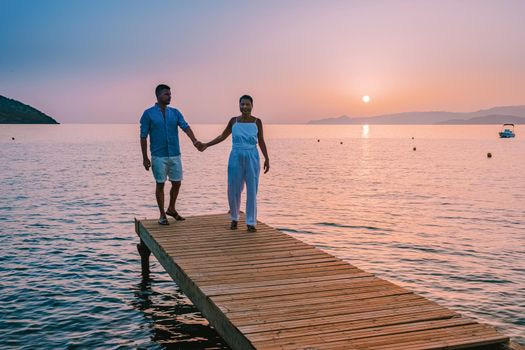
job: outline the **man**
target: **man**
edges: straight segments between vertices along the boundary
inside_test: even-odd
[[[200,149],[203,145],[196,138],[193,132],[181,113],[175,108],[168,107],[171,101],[171,92],[169,86],[162,84],[156,87],[155,91],[157,102],[154,106],[144,111],[140,121],[140,141],[143,158],[143,164],[147,172],[151,166],[156,183],[156,198],[160,213],[159,224],[164,225],[169,225],[166,215],[172,216],[176,220],[185,220],[178,213],[175,208],[176,201],[183,177],[182,170],[181,155],[178,134],[178,126],[182,129],[191,140],[196,148]],[[171,182],[170,198],[167,210],[164,210],[164,185],[168,177]],[[150,142],[151,162],[148,157],[147,150],[147,138],[149,134]]]

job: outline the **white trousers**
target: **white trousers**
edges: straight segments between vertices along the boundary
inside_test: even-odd
[[[239,149],[235,148],[231,151],[228,164],[228,196],[231,218],[232,221],[238,221],[240,208],[241,194],[246,183],[247,192],[246,209],[246,224],[255,226],[257,222],[257,206],[256,201],[260,168],[259,153],[257,147],[245,149]]]

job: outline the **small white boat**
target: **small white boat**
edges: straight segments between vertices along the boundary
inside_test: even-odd
[[[501,138],[513,138],[515,137],[514,128],[514,124],[503,124],[502,131],[499,132],[500,139]],[[507,128],[510,127],[512,128]]]

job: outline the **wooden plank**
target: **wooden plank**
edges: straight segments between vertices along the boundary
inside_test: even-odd
[[[276,339],[280,339],[283,344],[286,342],[286,338],[300,338],[307,334],[315,334],[319,336],[324,334],[328,334],[382,326],[406,324],[435,320],[446,319],[450,319],[456,316],[450,310],[444,309],[439,309],[408,314],[394,315],[357,320],[345,323],[335,324],[316,324],[284,330],[277,330],[251,333],[246,336],[253,342]]]
[[[279,322],[266,323],[254,325],[249,324],[237,326],[243,334],[256,333],[267,331],[284,330],[320,324],[338,324],[361,320],[371,319],[379,317],[383,317],[401,315],[411,315],[418,312],[431,311],[436,311],[442,309],[442,306],[431,305],[417,306],[412,306],[376,311],[365,312],[357,314],[348,314],[333,316],[321,317],[303,320],[294,320]],[[452,311],[449,316],[453,316]]]
[[[260,274],[252,275],[232,275],[226,274],[222,276],[216,277],[209,277],[203,276],[197,277],[193,277],[194,281],[195,281],[205,286],[208,285],[215,285],[220,282],[231,283],[246,281],[248,279],[252,281],[277,280],[286,280],[287,278],[302,277],[313,277],[327,275],[334,275],[344,273],[348,273],[351,269],[343,270],[337,270],[326,269],[322,270],[311,271],[301,272],[295,272],[268,274],[264,275]]]
[[[206,295],[200,292],[198,288],[186,274],[161,247],[156,242],[149,232],[139,223],[137,226],[139,235],[164,268],[177,283],[184,293],[209,321],[212,326],[216,329],[229,345],[235,349],[256,349],[253,345],[231,322],[220,310],[217,306],[210,302]]]
[[[271,267],[286,267],[295,262],[294,261],[270,260],[264,260],[253,263],[250,261],[243,263],[234,263],[217,266],[212,266],[206,267],[199,263],[193,264],[187,261],[183,269],[193,272],[206,271],[214,272],[212,271],[231,271],[247,269],[253,269]],[[302,258],[296,258],[295,263],[304,265],[325,263],[332,262],[337,262],[341,260],[325,257],[310,257],[309,256]]]
[[[316,252],[306,251],[302,251],[298,252],[283,252],[279,254],[263,253],[249,255],[237,256],[226,255],[222,257],[207,258],[206,262],[211,265],[215,266],[219,265],[244,264],[266,262],[264,263],[275,261],[290,261],[292,262],[296,259],[318,259],[325,256]],[[192,258],[180,258],[176,260],[183,264],[199,263],[198,259]]]
[[[196,277],[201,276],[209,278],[223,278],[223,276],[231,276],[233,275],[237,277],[244,276],[251,276],[256,272],[257,276],[288,275],[295,273],[305,273],[321,271],[338,271],[343,272],[356,270],[343,263],[337,262],[335,263],[308,265],[289,265],[285,267],[271,267],[255,269],[245,269],[236,271],[233,273],[227,270],[223,271],[207,272],[205,271],[193,272],[192,276]]]
[[[376,284],[349,289],[343,289],[339,288],[332,290],[317,291],[313,290],[303,290],[297,293],[274,295],[256,298],[254,298],[252,304],[261,304],[265,303],[269,308],[274,303],[286,305],[295,304],[297,300],[301,301],[303,300],[334,297],[339,298],[349,297],[350,298],[359,298],[360,295],[365,295],[372,292],[385,292],[389,291],[401,293],[407,293],[407,291],[397,286],[391,286],[382,281],[383,284]],[[238,300],[235,298],[230,297],[217,300],[222,305],[232,307],[235,305],[246,304],[242,300]],[[212,297],[214,301],[217,297]]]
[[[272,238],[262,238],[264,239],[252,240],[236,240],[223,242],[209,241],[185,242],[183,243],[170,241],[161,245],[166,248],[172,249],[175,251],[179,250],[184,251],[190,251],[196,253],[200,252],[204,253],[212,251],[228,249],[229,252],[233,253],[240,250],[248,248],[254,248],[263,249],[273,247],[283,247],[304,246],[304,243],[291,241],[276,241]],[[229,244],[222,246],[218,246],[218,243],[223,244],[227,242]],[[176,238],[176,240],[181,240],[180,238]]]
[[[258,286],[234,288],[214,290],[210,288],[206,292],[208,296],[212,297],[232,295],[247,294],[263,292],[276,292],[290,290],[296,290],[305,288],[314,289],[317,291],[321,290],[340,289],[339,287],[345,287],[352,286],[351,282],[356,280],[361,281],[365,280],[365,278],[374,278],[370,273],[357,273],[349,276],[352,277],[338,280],[334,280],[330,283],[326,280],[309,281],[305,282],[292,284],[288,283],[273,284],[267,283],[266,285]],[[337,277],[341,275],[333,275]],[[257,296],[253,295],[250,298]],[[271,295],[279,295],[275,294]]]
[[[340,292],[336,295],[327,296],[319,298],[312,294],[299,300],[295,299],[271,302],[263,301],[256,301],[249,304],[238,302],[221,302],[218,306],[227,314],[233,313],[237,311],[242,312],[265,311],[272,312],[276,310],[284,310],[307,306],[314,308],[321,308],[328,304],[359,302],[365,302],[383,297],[392,297],[408,295],[414,294],[400,288],[384,290],[386,289],[376,287],[374,292],[372,287],[361,293],[341,295]]]
[[[256,254],[262,250],[258,247],[249,248],[245,249],[228,249],[228,247],[221,249],[217,249],[205,251],[185,251],[184,249],[180,249],[168,247],[165,247],[166,250],[173,254],[178,258],[184,259],[185,258],[193,258],[208,257],[212,258],[217,256],[222,257],[228,254],[251,255]],[[315,248],[306,246],[302,244],[292,244],[294,245],[276,246],[278,247],[273,246],[269,248],[264,250],[265,253],[277,253],[281,252],[302,251],[315,251],[321,255],[322,253],[316,251]]]
[[[291,298],[296,298],[298,293],[302,296],[311,293],[317,294],[322,293],[341,290],[347,293],[352,293],[359,292],[362,288],[379,287],[394,287],[389,282],[373,277],[365,277],[343,281],[339,283],[323,284],[317,289],[312,287],[320,284],[316,283],[312,284],[297,284],[292,287],[288,286],[288,288],[270,288],[264,287],[261,289],[252,289],[239,291],[235,293],[223,294],[212,296],[215,301],[225,301],[230,300],[239,301],[243,299],[251,299],[256,298],[260,299],[277,297],[281,300],[285,300],[286,296],[292,295]]]
[[[220,262],[221,265],[209,264],[210,267],[219,268],[222,266],[241,265],[250,265],[267,264],[287,262],[291,263],[303,260],[322,259],[335,259],[338,261],[343,261],[341,260],[329,255],[315,253],[313,254],[309,253],[300,255],[296,254],[291,255],[283,254],[280,256],[273,256],[270,258],[266,255],[252,255],[252,258],[237,258],[237,256],[229,255],[222,257],[214,258],[209,260]],[[196,263],[192,265],[205,269],[205,265],[194,259],[177,259],[177,261],[184,261],[189,267],[192,262]]]
[[[296,321],[316,320],[321,317],[328,317],[355,314],[362,314],[366,312],[384,311],[392,309],[399,310],[406,307],[425,307],[433,304],[429,301],[424,299],[422,300],[412,300],[393,302],[386,304],[380,303],[363,305],[359,307],[350,308],[345,305],[338,305],[334,307],[310,310],[290,310],[285,314],[267,313],[263,314],[247,313],[243,315],[228,313],[229,318],[234,324],[243,326],[252,325]]]
[[[508,343],[508,339],[490,327],[475,322],[390,282],[378,278],[331,255],[261,223],[257,233],[249,233],[241,228],[235,231],[229,230],[230,218],[222,213],[188,218],[180,222],[170,221],[170,226],[159,226],[156,220],[136,221],[136,231],[147,246],[178,285],[233,349],[372,349],[401,350],[461,348],[487,344]]]
[[[273,348],[286,349],[293,349],[306,341],[313,345],[339,341],[350,339],[355,339],[375,337],[385,335],[401,334],[421,330],[428,330],[452,327],[462,325],[475,324],[474,320],[468,318],[458,317],[453,318],[425,321],[408,324],[398,324],[383,326],[365,328],[345,331],[338,331],[330,333],[318,334],[302,334],[299,336],[286,338],[284,342],[283,339],[284,338],[258,341],[253,344],[257,347],[269,349]]]
[[[355,271],[342,262],[337,262],[329,261],[331,262],[314,263],[310,264],[306,263],[300,263],[293,265],[287,264],[289,265],[275,266],[273,265],[261,267],[241,267],[229,268],[221,270],[205,271],[207,270],[193,268],[185,269],[189,273],[197,275],[218,276],[228,274],[234,274],[238,275],[243,274],[249,274],[275,272],[290,272],[303,270],[308,271],[312,271],[318,269],[325,268],[342,269],[350,271]]]
[[[172,230],[175,228],[166,228],[161,231],[153,232],[152,233],[155,237],[159,239],[159,242],[176,242],[176,239],[179,239],[181,243],[186,241],[191,242],[204,242],[208,240],[215,241],[252,241],[271,238],[276,239],[280,234],[272,230],[264,230],[262,229],[255,233],[245,233],[229,230],[213,232],[207,230],[203,231],[193,231],[182,234]],[[289,237],[289,239],[285,239],[282,241],[291,241],[294,237]]]
[[[230,317],[249,315],[252,317],[263,317],[267,315],[287,315],[288,313],[301,312],[317,312],[320,310],[334,309],[344,307],[351,310],[368,305],[377,305],[386,304],[390,305],[399,303],[399,302],[423,300],[428,301],[428,300],[418,295],[411,293],[396,295],[386,295],[375,298],[352,300],[338,299],[326,302],[323,299],[319,299],[319,302],[313,307],[309,304],[290,305],[284,308],[269,308],[247,309],[240,308],[226,311],[225,313]]]
[[[417,331],[412,332],[357,339],[349,339],[341,341],[331,342],[323,342],[319,344],[313,344],[313,346],[322,346],[323,349],[340,349],[357,348],[395,350],[405,350],[412,349],[423,346],[423,349],[453,349],[463,347],[465,343],[471,346],[477,346],[508,341],[508,337],[503,336],[491,328],[486,328],[479,324],[474,324],[447,328]]]
[[[326,275],[315,277],[308,277],[290,278],[286,280],[271,280],[255,282],[251,281],[246,281],[228,284],[220,284],[211,286],[203,287],[202,290],[211,294],[217,292],[226,292],[238,289],[247,288],[253,288],[269,286],[283,286],[312,282],[319,282],[324,281],[327,283],[332,283],[336,281],[362,277],[365,275],[369,276],[373,276],[372,274],[363,272],[362,270],[356,269],[344,274]]]

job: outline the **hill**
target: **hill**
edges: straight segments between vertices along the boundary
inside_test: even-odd
[[[13,99],[8,98],[0,95],[0,124],[59,124],[57,121],[44,113],[30,106]]]
[[[309,124],[425,124],[429,125],[436,124],[491,124],[514,123],[523,123],[520,118],[525,118],[525,106],[502,106],[473,112],[458,112],[436,111],[414,112],[407,112],[382,115],[370,117],[355,117],[343,116],[309,121]],[[474,119],[475,118],[486,118],[484,119]],[[508,122],[505,118],[509,118]],[[473,118],[472,122],[468,122]]]
[[[521,124],[525,124],[525,117],[520,117],[509,115],[495,115],[489,115],[478,117],[471,118],[466,120],[460,119],[456,119],[448,120],[444,122],[436,123],[439,124],[479,124],[477,125],[484,124],[502,124],[506,123]]]

